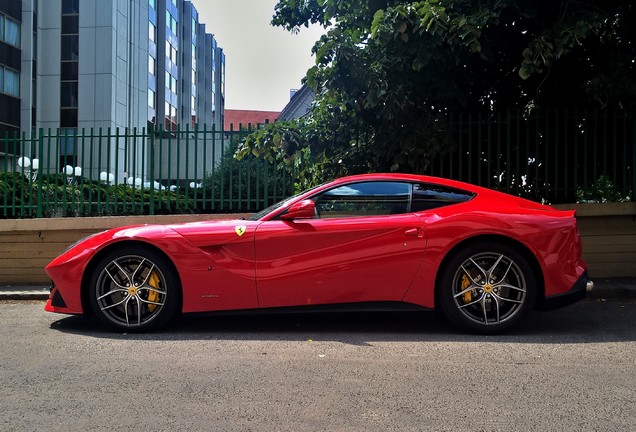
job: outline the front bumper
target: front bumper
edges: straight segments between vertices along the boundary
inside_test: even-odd
[[[536,309],[541,310],[550,310],[566,306],[585,298],[587,292],[592,291],[594,284],[589,278],[586,270],[573,286],[571,290],[565,293],[552,296],[546,297],[541,301],[538,304]]]
[[[50,289],[50,293],[49,298],[45,306],[45,311],[58,313],[69,314],[78,314],[82,312],[74,311],[69,309],[64,301],[60,292],[56,286],[53,283]]]

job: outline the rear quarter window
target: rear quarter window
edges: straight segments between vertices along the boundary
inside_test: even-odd
[[[475,195],[474,193],[450,187],[432,184],[421,183],[413,185],[411,209],[412,212],[419,212],[464,202],[471,200]]]

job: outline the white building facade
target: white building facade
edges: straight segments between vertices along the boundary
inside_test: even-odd
[[[67,164],[74,166],[92,159],[102,161],[106,158],[118,177],[124,179],[131,171],[142,172],[149,159],[137,140],[115,140],[99,150],[91,147],[91,156],[87,156],[88,146],[71,138],[75,133],[113,135],[118,131],[123,135],[148,128],[173,130],[205,125],[209,129],[222,127],[224,104],[224,54],[199,18],[194,3],[183,0],[11,0],[5,19],[20,32],[18,40],[11,39],[12,45],[7,45],[8,59],[21,56],[20,66],[8,68],[11,73],[19,75],[19,94],[7,95],[12,101],[19,100],[20,117],[18,122],[14,114],[5,122],[4,133],[18,131],[29,136],[41,129],[60,130],[62,144],[50,156],[55,161],[42,164],[57,170]],[[21,21],[16,13],[17,3],[21,3]],[[24,151],[36,157],[36,149],[31,148]],[[3,47],[0,37],[0,61]]]

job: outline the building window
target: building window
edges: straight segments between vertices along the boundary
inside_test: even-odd
[[[62,34],[79,34],[79,15],[69,15],[67,16],[62,16]]]
[[[61,84],[61,106],[64,107],[77,108],[78,81],[62,81]]]
[[[78,112],[77,108],[69,109],[62,108],[61,110],[60,123],[60,127],[64,128],[68,127],[69,128],[76,128],[78,123]]]
[[[78,14],[79,12],[79,0],[63,0],[62,3],[62,14]]]
[[[177,62],[178,53],[176,48],[172,46],[169,42],[166,42],[165,47],[165,54],[168,59],[173,63],[174,63],[176,66]]]
[[[79,98],[78,81],[79,37],[79,0],[62,0],[61,55],[60,96],[60,128],[76,128],[78,125],[78,102]]]
[[[61,81],[70,81],[78,79],[78,61],[73,61],[71,62],[61,62]]]
[[[177,79],[171,75],[167,70],[165,73],[165,84],[166,88],[170,89],[173,93],[177,94]]]
[[[149,22],[149,39],[153,42],[157,41],[156,40],[156,29],[155,25],[151,22]]]
[[[20,47],[20,23],[4,15],[0,15],[0,39],[7,43],[16,47]]]
[[[166,12],[166,27],[170,29],[171,30],[173,34],[177,35],[178,25],[177,21],[167,9]]]
[[[3,75],[3,78],[0,78],[0,83],[2,83],[2,92],[11,96],[18,98],[20,95],[20,74],[16,71],[12,70],[8,68],[4,68],[0,67],[0,70],[4,69],[4,74],[0,73],[0,75]]]
[[[66,35],[62,34],[62,60],[71,61],[78,61],[79,55],[79,35]]]
[[[177,126],[177,112],[176,108],[166,101],[165,104],[165,130],[176,130]]]
[[[152,89],[148,89],[148,106],[153,109],[155,109],[155,93]]]
[[[156,9],[156,4],[155,0],[149,0],[149,4],[150,8],[155,9]]]
[[[152,75],[154,76],[155,75],[156,67],[156,63],[155,58],[149,55],[148,60],[148,72]]]
[[[78,104],[77,105],[78,81],[72,81],[68,82],[61,82],[61,106],[67,108],[77,108]]]

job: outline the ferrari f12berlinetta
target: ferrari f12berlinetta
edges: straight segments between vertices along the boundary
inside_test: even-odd
[[[551,207],[470,184],[433,177],[395,174],[368,174],[337,179],[280,202],[246,220],[214,221],[182,224],[130,226],[97,233],[71,246],[45,268],[54,283],[45,310],[69,314],[92,314],[111,327],[125,331],[157,329],[179,313],[252,309],[269,310],[294,307],[331,308],[358,305],[381,309],[387,307],[441,309],[450,321],[465,331],[496,334],[517,325],[530,310],[562,306],[583,298],[591,285],[581,253],[582,249],[574,211],[560,211]]]

